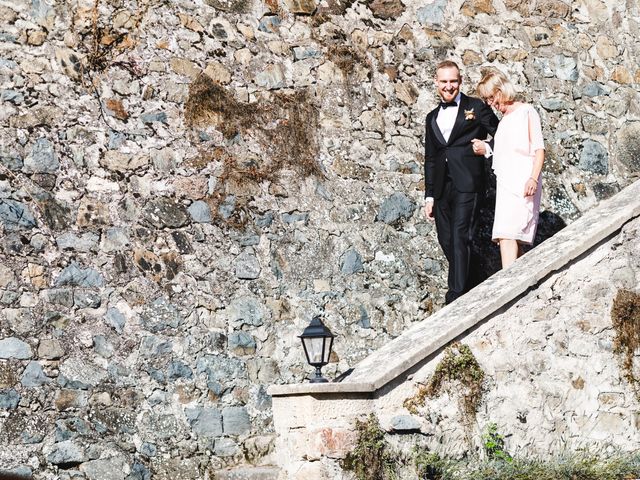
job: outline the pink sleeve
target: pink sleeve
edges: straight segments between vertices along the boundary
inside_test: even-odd
[[[539,115],[535,109],[531,108],[528,113],[529,132],[530,148],[530,153],[533,154],[537,150],[544,149],[544,142],[543,138],[542,133],[541,123]]]

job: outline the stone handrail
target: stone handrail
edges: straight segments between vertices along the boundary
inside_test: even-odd
[[[640,179],[599,205],[516,261],[510,268],[498,272],[468,293],[424,320],[416,323],[408,330],[357,364],[351,373],[340,383],[280,385],[274,385],[269,388],[269,394],[273,396],[309,394],[352,393],[372,393],[396,378],[463,333],[485,319],[536,284],[551,273],[560,269],[585,252],[620,229],[628,221],[640,215]]]

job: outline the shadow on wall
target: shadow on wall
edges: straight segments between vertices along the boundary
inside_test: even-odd
[[[495,178],[489,187],[488,193],[481,209],[477,234],[473,244],[470,268],[472,287],[476,286],[501,269],[501,263],[498,245],[491,240],[492,227],[494,219],[495,197]],[[559,215],[548,210],[540,212],[537,232],[532,246],[524,246],[522,250],[526,253],[557,233],[567,225]]]

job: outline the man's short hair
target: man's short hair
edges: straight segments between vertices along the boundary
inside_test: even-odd
[[[437,75],[438,70],[445,68],[453,68],[457,69],[458,73],[458,76],[461,77],[460,69],[456,63],[450,60],[444,60],[437,65],[435,71]]]

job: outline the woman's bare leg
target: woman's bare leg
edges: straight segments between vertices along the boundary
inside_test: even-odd
[[[519,247],[517,241],[512,239],[500,239],[499,242],[501,256],[502,268],[506,268],[512,264],[519,256]]]

